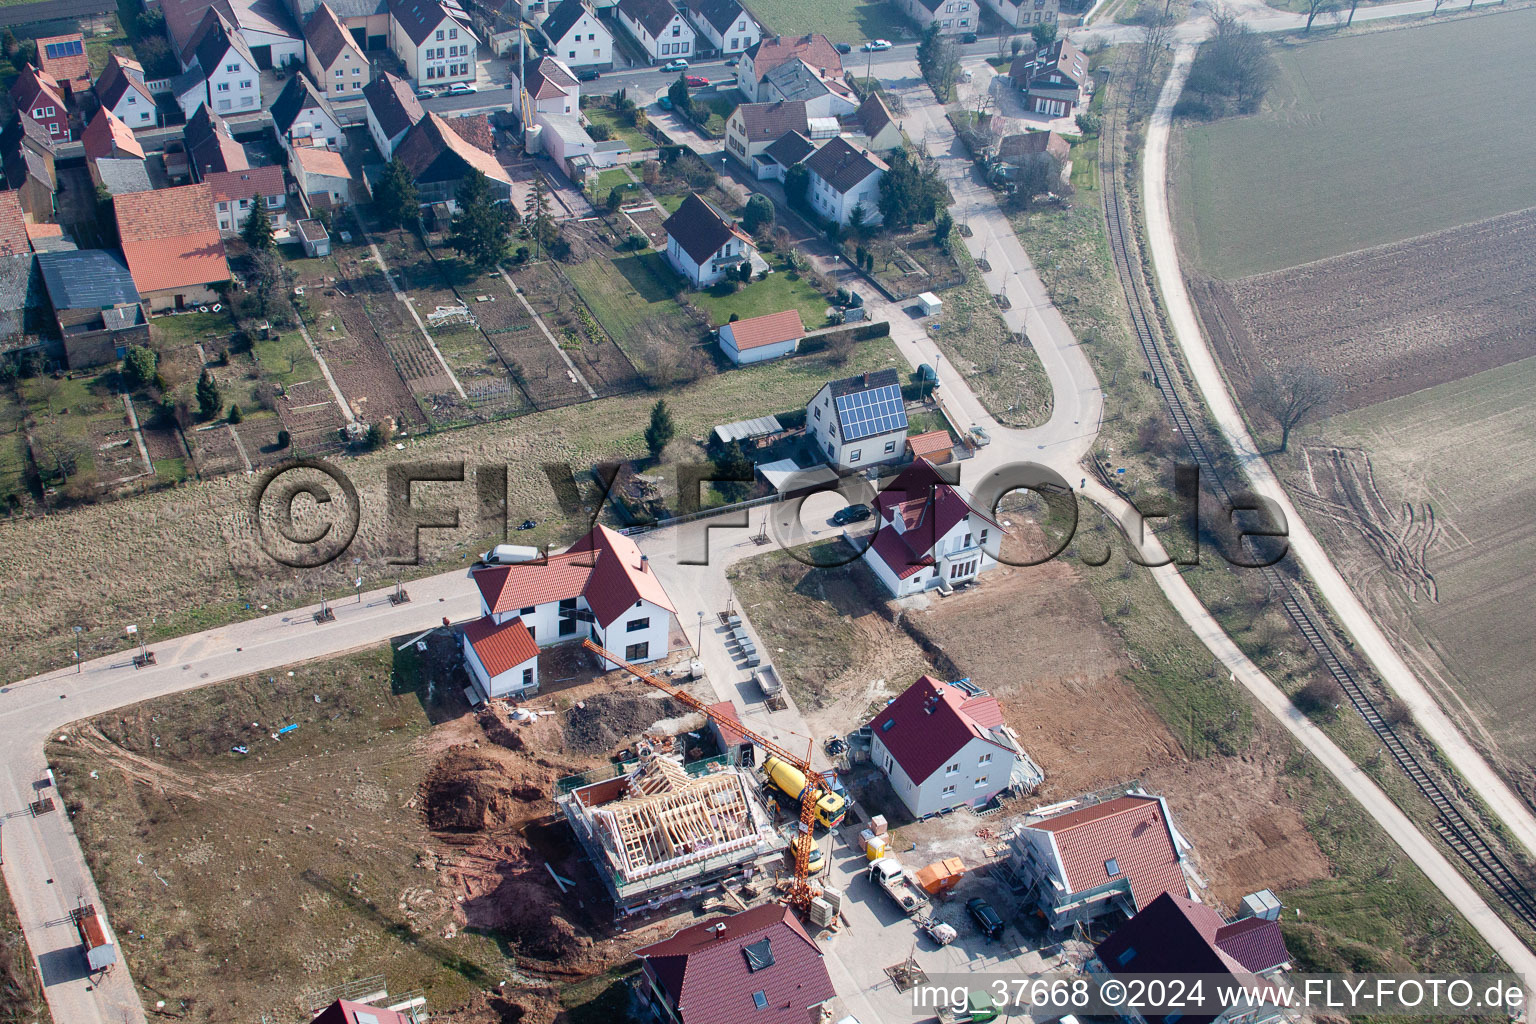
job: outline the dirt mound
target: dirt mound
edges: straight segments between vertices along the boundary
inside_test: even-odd
[[[521,751],[526,749],[526,745],[503,709],[493,705],[489,705],[478,712],[477,721],[487,739],[499,746],[512,751]]]
[[[531,775],[527,761],[515,761],[493,748],[460,747],[452,750],[439,761],[423,784],[422,791],[427,823],[432,830],[440,832],[484,832],[504,829],[551,809],[548,794],[556,773],[551,770],[545,779]]]
[[[655,699],[644,692],[629,693],[604,693],[584,700],[564,717],[564,739],[569,750],[580,753],[608,752],[642,733],[659,720],[686,714],[686,708],[670,698]]]
[[[552,896],[551,888],[543,881],[533,878],[507,876],[493,889],[466,905],[470,925],[492,924],[503,929],[524,955],[553,964],[567,962],[593,942],[566,917],[563,904]]]

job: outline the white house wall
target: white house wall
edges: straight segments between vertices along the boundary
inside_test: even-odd
[[[369,133],[386,162],[392,157],[395,149],[403,138],[409,128],[403,130],[392,138],[385,136],[382,127],[378,121],[372,106],[368,105],[366,109],[366,122]]]
[[[119,99],[117,104],[111,112],[132,129],[148,128],[157,125],[155,105],[130,87]]]
[[[607,27],[599,23],[596,17],[589,12],[583,14],[562,39],[551,43],[557,56],[571,66],[583,68],[594,67],[604,71],[612,66],[612,36]]]
[[[652,37],[646,29],[620,9],[619,20],[653,61],[665,61],[680,57],[690,60],[694,55],[695,34],[691,25],[679,15],[675,15],[663,30],[660,38]],[[672,35],[675,28],[678,34]]]
[[[743,11],[724,33],[718,32],[708,20],[700,16],[693,23],[697,33],[705,38],[712,46],[723,54],[741,53],[756,43],[761,37],[761,32],[754,19]]]
[[[636,662],[650,662],[665,657],[669,648],[672,613],[646,600],[628,609],[605,630],[594,625],[594,637],[599,644],[615,654]],[[640,643],[647,644],[646,654],[631,659],[626,656],[627,647]],[[627,625],[643,619],[650,620],[645,628],[630,631]],[[610,663],[605,668],[617,667]]]
[[[770,345],[765,345],[740,351],[736,348],[728,325],[721,328],[721,349],[736,365],[747,365],[783,357],[792,354],[797,348],[798,338]]]

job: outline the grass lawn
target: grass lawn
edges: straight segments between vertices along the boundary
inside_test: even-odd
[[[1053,402],[1049,380],[1035,350],[1027,340],[1018,340],[1005,322],[964,244],[957,239],[951,248],[966,276],[966,284],[941,292],[945,307],[938,326],[928,327],[949,365],[940,370],[940,376],[958,368],[991,414],[1007,426],[1030,427],[1043,423],[1049,418]]]
[[[632,179],[623,167],[607,169],[599,173],[595,180],[589,187],[589,192],[595,205],[602,207],[611,191],[615,188],[625,189],[636,198],[642,198],[640,191],[641,186]]]
[[[1436,25],[1311,41],[1277,49],[1280,73],[1260,114],[1207,124],[1187,123],[1177,131],[1172,175],[1178,228],[1186,259],[1211,276],[1227,279],[1281,269],[1531,206],[1528,168],[1536,164],[1536,132],[1510,129],[1528,121],[1530,98],[1536,91],[1536,63],[1529,60],[1529,41],[1536,32],[1536,10],[1518,9]],[[1477,103],[1468,105],[1461,90],[1467,66],[1482,67]],[[1470,187],[1446,187],[1448,173]]]
[[[609,128],[613,138],[625,141],[630,147],[632,151],[637,153],[655,148],[655,142],[635,128],[622,123],[609,108],[592,105],[583,108],[582,113],[592,125],[600,124]]]
[[[701,330],[674,297],[679,279],[660,253],[648,252],[607,260],[599,258],[566,267],[565,272],[594,316],[632,360],[637,357],[630,350],[643,337],[659,326],[695,341]]]
[[[657,195],[656,200],[668,216],[676,212],[686,199],[688,193],[665,194]]]
[[[320,376],[319,368],[303,338],[296,330],[269,340],[254,340],[251,351],[264,373],[287,387],[303,381],[313,380]]]
[[[13,494],[18,502],[25,503],[27,499],[26,464],[26,443],[24,434],[20,429],[0,436],[0,502],[8,502]]]
[[[706,313],[713,327],[727,323],[733,313],[745,319],[793,308],[799,309],[805,328],[813,330],[826,325],[827,297],[818,291],[801,275],[791,269],[778,257],[770,255],[769,260],[774,272],[734,291],[729,291],[729,284],[722,284],[706,290],[687,292],[687,300]]]
[[[815,32],[825,33],[833,42],[860,43],[869,39],[882,38],[896,41],[917,38],[914,28],[890,3],[876,0],[848,0],[831,6],[811,0],[752,0],[751,11],[763,22],[765,35],[773,33],[787,35]],[[850,54],[848,59],[851,66],[856,55]]]
[[[227,337],[233,329],[233,322],[226,311],[203,313],[195,312],[173,315],[156,316],[151,322],[151,338],[173,344],[185,344]]]

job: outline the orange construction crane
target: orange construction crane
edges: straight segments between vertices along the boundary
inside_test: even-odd
[[[818,794],[824,790],[826,783],[825,777],[811,766],[807,758],[793,753],[774,741],[733,720],[727,723],[729,728],[755,743],[769,753],[796,767],[806,777],[806,785],[800,796],[800,832],[794,843],[795,880],[786,900],[803,913],[809,911],[811,901],[816,895],[809,881],[809,865]],[[610,652],[590,639],[585,639],[582,645],[608,663],[616,665],[712,721],[719,721],[705,703],[687,692]]]

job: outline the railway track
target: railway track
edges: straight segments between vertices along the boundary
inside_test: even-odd
[[[1439,814],[1434,826],[1445,842],[1492,891],[1526,924],[1536,929],[1536,898],[1455,805],[1438,781],[1407,746],[1361,684],[1356,672],[1338,656],[1309,610],[1297,598],[1293,584],[1272,566],[1260,570],[1272,593],[1278,595],[1286,615],[1396,763]],[[1151,328],[1152,310],[1145,293],[1137,247],[1118,178],[1117,135],[1119,111],[1115,104],[1107,103],[1099,156],[1106,222],[1115,270],[1124,291],[1132,323],[1152,381],[1163,397],[1173,423],[1183,437],[1204,479],[1210,481],[1224,499],[1232,497],[1173,379],[1159,334]]]

